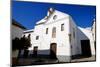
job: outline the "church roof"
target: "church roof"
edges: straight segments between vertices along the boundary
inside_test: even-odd
[[[47,12],[47,16],[45,16],[45,17],[36,23],[36,25],[43,24],[46,23],[52,16],[54,13],[59,13],[57,14],[59,17],[58,18],[61,18],[66,16],[69,16],[69,15],[60,11],[56,10],[54,8],[49,8],[48,12]],[[60,14],[59,16],[58,14]],[[63,15],[61,16],[61,15]]]
[[[23,29],[26,29],[23,25],[17,22],[16,20],[12,19],[12,24]]]

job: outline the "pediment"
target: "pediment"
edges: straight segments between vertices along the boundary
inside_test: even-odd
[[[45,24],[49,24],[56,21],[64,18],[70,16],[68,14],[55,10],[53,14],[49,17],[45,23]]]

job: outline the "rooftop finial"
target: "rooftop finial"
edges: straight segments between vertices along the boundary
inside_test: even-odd
[[[55,10],[53,8],[49,8],[49,11],[52,12]]]
[[[48,16],[49,16],[54,12],[54,8],[49,8],[48,12]]]

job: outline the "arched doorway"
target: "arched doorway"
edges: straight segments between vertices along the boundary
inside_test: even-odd
[[[56,58],[56,54],[57,50],[56,52],[57,48],[57,44],[55,43],[51,43],[50,46],[50,57],[52,58]]]

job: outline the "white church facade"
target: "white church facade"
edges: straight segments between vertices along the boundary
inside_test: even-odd
[[[52,8],[50,8],[47,13],[47,17],[46,15],[44,18],[37,22],[34,28],[35,29],[24,31],[24,34],[22,34],[26,36],[26,38],[29,34],[31,35],[30,39],[31,37],[31,42],[32,46],[28,49],[30,52],[30,54],[35,53],[33,54],[42,55],[49,55],[54,58],[56,58],[61,62],[70,62],[73,56],[82,55],[86,56],[84,55],[90,56],[95,55],[95,50],[94,43],[91,30],[83,28],[78,27],[75,23],[71,16],[65,13],[59,11]]]

